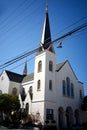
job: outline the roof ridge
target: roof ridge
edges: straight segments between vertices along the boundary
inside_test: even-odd
[[[60,63],[56,65],[56,70],[57,72],[63,67],[66,62],[68,62],[68,60],[65,61]],[[57,69],[57,67],[58,67],[58,68]]]
[[[13,72],[6,70],[5,71],[10,81],[21,83],[24,77],[23,75]]]
[[[7,70],[4,70],[8,73],[11,73],[17,75],[23,76],[23,75],[18,73]]]

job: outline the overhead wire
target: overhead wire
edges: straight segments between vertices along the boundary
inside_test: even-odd
[[[83,17],[71,24],[62,29],[57,33],[55,35],[60,33],[73,26],[74,25],[75,25],[80,22],[86,19],[87,19],[87,16],[85,16]]]
[[[15,13],[16,14],[18,15],[16,16],[15,17],[19,17],[17,16],[22,15],[23,11],[27,9],[25,8],[26,9],[22,10],[22,12],[19,12],[18,10],[23,7],[26,3],[27,1],[29,4],[29,6],[27,3],[28,7],[33,3],[31,2],[30,4],[29,1],[27,0],[25,0],[19,4],[16,8],[12,10],[13,11],[9,13],[11,14],[7,15],[7,17],[5,17],[2,21],[1,19],[0,26],[0,30],[4,28],[3,27],[7,26],[7,22],[9,22],[9,19],[10,21],[12,16],[14,18]],[[2,24],[6,23],[5,24],[5,25]],[[18,12],[19,14],[16,13]],[[1,25],[2,25],[2,26],[1,27]]]
[[[33,14],[34,14],[34,16],[37,11],[38,9],[39,11],[39,7],[40,8],[42,3],[36,8],[35,9],[35,10],[30,13],[26,15],[24,15],[24,17],[11,26],[8,27],[11,27],[6,30],[4,30],[7,36],[9,31],[10,33],[13,29],[13,32],[15,28],[16,29],[15,27],[19,27],[19,25],[21,25],[24,21],[26,16],[27,17],[28,17]],[[4,38],[4,34],[2,37]],[[24,25],[22,28],[25,27]],[[26,10],[26,9],[25,8],[25,10]]]
[[[18,58],[12,61],[14,62],[10,63],[9,64],[9,65],[12,64],[17,61],[27,56],[27,55],[24,54],[23,57],[19,57],[21,58],[17,57]],[[75,23],[67,27],[67,28],[77,23],[76,21]],[[81,18],[83,19],[87,17],[87,16],[85,17]],[[6,66],[8,63],[7,61],[7,63]],[[28,54],[29,54],[29,53],[28,52]]]
[[[13,26],[8,30],[5,32],[7,33],[16,27],[17,24],[16,24]],[[84,19],[87,18],[87,16],[84,17],[77,21],[79,22],[79,21]],[[22,20],[18,22],[21,24],[22,21],[23,23],[23,18]],[[69,26],[69,27],[77,23],[77,22],[73,24]],[[30,2],[29,6],[31,4]],[[68,28],[67,26],[66,28]],[[23,3],[22,2],[22,4],[23,4]],[[26,8],[25,9],[26,11]],[[58,33],[57,32],[57,34],[58,34]],[[4,36],[3,35],[3,37],[4,37]]]
[[[32,54],[33,54],[38,51],[39,48],[37,48],[35,49],[30,51],[26,53],[20,54],[22,55],[17,56],[13,59],[9,61],[4,63],[5,64],[0,65],[0,69],[2,69],[12,64],[13,64],[18,61],[26,57],[31,55]],[[79,26],[74,29],[73,29],[70,31],[59,37],[52,41],[52,44],[60,40],[72,35],[74,33],[78,32],[78,31],[83,29],[83,28],[87,27],[87,23],[86,23],[79,25]]]
[[[11,16],[12,18],[16,12],[20,9],[20,7],[24,6],[24,5],[27,1],[28,0],[23,0],[16,8],[11,11],[13,12],[9,12],[11,13],[5,17],[5,18],[0,21],[0,30],[4,28],[3,27],[7,26],[7,22],[9,22],[9,17],[11,20]],[[5,25],[2,24],[6,23],[5,24]],[[2,25],[2,26],[1,27],[1,25]]]
[[[17,65],[14,67],[9,70],[13,70],[21,66],[26,62],[24,60],[21,64]],[[29,59],[27,59],[26,63],[27,61],[27,63],[33,59],[34,59],[35,56],[34,56]]]

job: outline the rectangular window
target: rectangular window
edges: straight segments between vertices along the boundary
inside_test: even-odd
[[[49,80],[49,90],[52,90],[52,80]]]
[[[62,83],[63,95],[66,96],[66,89],[65,80],[63,80]]]
[[[74,97],[74,87],[72,82],[71,85],[71,97]]]
[[[53,120],[54,118],[54,114],[53,109],[46,109],[46,119],[49,120]]]

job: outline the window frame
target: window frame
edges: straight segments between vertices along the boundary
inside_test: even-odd
[[[62,87],[63,91],[62,89],[63,96],[66,96],[66,84],[65,80],[62,80]]]
[[[15,87],[13,88],[12,89],[12,94],[17,95],[17,88]]]
[[[71,85],[71,97],[74,97],[74,86],[72,82]]]
[[[37,83],[37,91],[40,91],[41,89],[41,80],[38,80]]]
[[[49,64],[49,71],[53,72],[53,63],[50,59]]]
[[[67,77],[66,80],[67,92],[67,96],[70,96],[70,79],[71,78]]]
[[[53,89],[53,87],[52,80],[49,80],[49,90],[52,91]]]
[[[41,59],[38,63],[38,73],[41,72],[42,72],[42,63]]]

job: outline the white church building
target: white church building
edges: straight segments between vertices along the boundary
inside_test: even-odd
[[[81,102],[84,96],[84,84],[78,80],[68,60],[58,64],[56,64],[56,55],[54,49],[52,45],[50,28],[49,21],[48,10],[46,7],[46,10],[43,28],[42,36],[40,46],[36,55],[35,58],[34,73],[30,74],[27,74],[27,63],[25,64],[24,71],[23,75],[6,70],[3,71],[0,76],[0,93],[16,94],[19,96],[22,107],[30,114],[36,117],[38,121],[42,123],[43,125],[47,122],[52,124],[55,122],[57,124],[58,128],[68,127],[72,125],[73,124],[80,124],[79,111],[81,103]],[[22,103],[20,93],[22,92],[25,91],[25,96],[23,100],[23,104]]]

